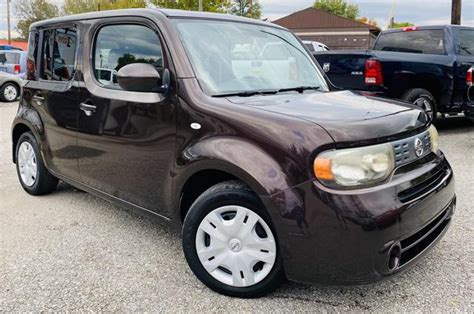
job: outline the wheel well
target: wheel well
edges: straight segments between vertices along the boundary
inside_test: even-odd
[[[21,92],[21,87],[17,82],[13,81],[7,81],[6,83],[5,81],[1,87],[2,89],[6,84],[10,83],[14,85],[15,85],[18,90],[18,92]]]
[[[212,186],[225,181],[233,180],[242,181],[233,175],[223,171],[217,170],[204,170],[198,172],[194,174],[188,179],[183,188],[180,197],[180,216],[181,222],[183,222],[188,210],[196,199],[205,191]]]
[[[21,135],[26,132],[30,132],[31,130],[29,127],[24,124],[18,124],[13,128],[12,139],[13,143],[12,144],[12,150],[13,162],[16,162],[16,149],[17,143]]]

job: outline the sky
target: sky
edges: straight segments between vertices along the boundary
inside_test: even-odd
[[[450,24],[451,0],[397,0],[397,4],[395,12],[395,20],[399,22],[409,21],[417,25]],[[263,7],[263,17],[274,20],[299,10],[312,6],[315,0],[259,0]],[[364,16],[376,20],[380,27],[385,28],[388,23],[389,16],[392,5],[395,0],[347,0],[348,3],[358,4],[360,11],[360,16]],[[462,25],[474,26],[474,0],[462,0]],[[6,9],[6,0],[0,0],[0,38],[6,38],[7,34]],[[11,17],[12,33],[12,38],[17,35],[15,28],[17,20],[14,16]],[[51,0],[57,4],[61,4],[62,0]],[[18,0],[11,0],[11,7]]]

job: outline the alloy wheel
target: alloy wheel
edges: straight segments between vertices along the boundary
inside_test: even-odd
[[[211,211],[201,222],[196,233],[196,249],[200,262],[208,273],[220,282],[235,287],[247,287],[256,284],[264,279],[270,272],[275,264],[277,252],[275,237],[266,222],[256,212],[241,206],[223,206]]]
[[[417,98],[414,102],[415,105],[423,109],[425,109],[424,110],[430,119],[431,121],[433,118],[433,106],[431,102],[428,98],[424,97],[419,97],[421,98]]]

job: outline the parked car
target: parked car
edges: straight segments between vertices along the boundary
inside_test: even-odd
[[[304,45],[308,48],[310,52],[327,51],[331,50],[325,44],[315,41],[313,41],[303,40]]]
[[[469,101],[468,92],[469,87],[472,82],[468,80],[468,72],[474,64],[474,28],[470,27],[448,25],[439,26],[409,27],[381,32],[375,43],[373,50],[365,51],[334,51],[315,53],[314,56],[334,84],[345,89],[368,91],[374,94],[404,100],[415,104],[426,110],[431,117],[436,117],[436,113],[449,114],[456,114],[468,110],[469,106],[474,106],[474,96]]]
[[[24,50],[20,48],[15,46],[9,45],[0,45],[0,50],[11,50],[22,51]]]
[[[18,77],[14,75],[4,72],[0,72],[0,101],[9,102],[15,101],[20,95],[21,89],[22,80]]]
[[[27,63],[27,52],[22,51],[8,50],[0,51],[0,72],[5,72],[16,75],[23,79],[25,78]]]
[[[287,29],[253,19],[217,14],[172,10],[136,9],[89,13],[38,22],[31,25],[28,78],[12,128],[13,157],[21,186],[28,194],[37,195],[53,192],[60,180],[122,206],[164,220],[181,228],[184,254],[192,271],[205,285],[223,294],[241,297],[255,297],[272,291],[286,278],[296,281],[359,284],[381,280],[406,269],[417,261],[441,239],[450,224],[456,202],[452,169],[438,146],[437,131],[421,108],[408,104],[334,89],[299,40]],[[277,75],[282,59],[260,50],[270,43],[284,45],[289,55],[286,75]],[[100,71],[104,66],[117,71],[116,80],[101,82]],[[244,58],[249,65],[242,68]]]

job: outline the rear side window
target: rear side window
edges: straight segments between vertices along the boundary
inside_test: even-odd
[[[304,45],[308,48],[310,52],[314,52],[315,50],[313,44],[309,43],[305,43]]]
[[[474,30],[461,30],[459,31],[460,45],[460,55],[474,55]]]
[[[36,80],[36,64],[37,60],[38,48],[39,33],[37,31],[33,31],[29,33],[28,47],[27,68],[27,79],[30,80]]]
[[[375,45],[374,50],[378,50],[413,53],[432,54],[445,54],[444,43],[444,30],[417,30],[415,31],[405,31],[390,33],[385,33],[381,34]]]
[[[20,62],[20,55],[19,53],[9,52],[0,52],[0,63],[5,64],[19,64]]]
[[[71,79],[74,73],[75,67],[75,60],[77,35],[75,30],[68,28],[60,28],[62,29],[45,30],[43,34],[42,59],[41,62],[41,76],[43,80],[63,81],[67,81]]]
[[[117,82],[116,75],[119,69],[126,65],[134,63],[148,63],[154,65],[161,74],[163,67],[163,57],[162,50],[159,38],[156,32],[146,26],[130,24],[123,24],[119,25],[110,25],[102,27],[99,31],[95,40],[94,53],[94,71],[96,79],[106,87],[117,89],[121,89]]]

